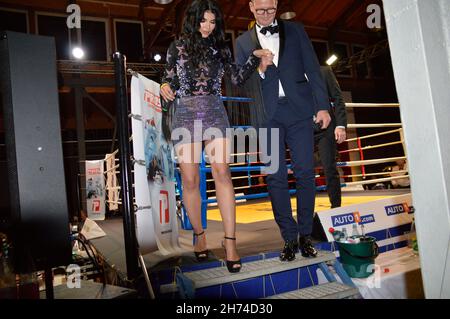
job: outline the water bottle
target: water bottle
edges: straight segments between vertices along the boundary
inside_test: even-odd
[[[343,228],[341,237],[341,241],[346,241],[348,237],[347,233],[346,228]]]
[[[355,238],[359,236],[358,227],[357,229],[357,225],[355,222],[352,226],[352,237]]]
[[[336,232],[335,230],[332,234],[335,241],[340,241],[341,236],[342,234],[341,232],[336,230]]]
[[[415,220],[413,217],[410,232],[410,239],[412,248],[414,253],[418,253],[418,248],[416,232],[415,227]]]

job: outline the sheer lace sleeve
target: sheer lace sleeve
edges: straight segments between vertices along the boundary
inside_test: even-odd
[[[259,58],[252,54],[248,58],[244,65],[238,65],[232,62],[232,58],[230,50],[227,48],[225,52],[226,56],[225,71],[230,75],[232,83],[239,86],[243,85],[246,81],[256,69],[260,62]]]
[[[180,85],[179,80],[177,73],[177,67],[178,51],[176,43],[176,41],[173,41],[169,47],[167,53],[166,60],[166,64],[164,74],[161,80],[161,84],[168,83],[169,83],[173,91],[179,90],[178,89]]]

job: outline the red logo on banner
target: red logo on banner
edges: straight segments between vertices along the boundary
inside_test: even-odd
[[[155,94],[148,90],[145,90],[144,95],[144,100],[147,104],[147,106],[153,109],[157,112],[160,113],[162,112],[160,99],[159,95],[155,95]]]
[[[410,210],[409,205],[406,203],[402,203],[403,208],[404,212],[408,212],[409,214]]]
[[[96,199],[94,201],[93,199],[92,206],[92,211],[95,212],[100,212],[100,208],[101,204],[100,200]]]
[[[164,222],[165,224],[169,224],[170,219],[169,208],[169,203],[168,192],[164,190],[161,190],[160,193],[160,201],[159,199],[160,207],[160,224],[163,224],[163,216],[164,218]]]
[[[354,220],[355,223],[360,223],[361,221],[360,213],[358,212],[353,212]]]

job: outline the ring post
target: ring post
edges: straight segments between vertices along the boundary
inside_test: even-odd
[[[115,85],[116,105],[119,145],[119,161],[121,169],[121,182],[122,188],[121,196],[125,246],[127,275],[128,279],[132,280],[137,278],[139,272],[138,261],[138,246],[136,236],[136,228],[134,212],[131,173],[131,163],[129,137],[128,108],[128,98],[126,74],[125,57],[117,51],[113,56],[115,68]]]
[[[202,154],[200,168],[200,184],[201,206],[201,216],[202,226],[205,230],[207,227],[207,217],[206,219],[208,201],[207,194],[207,189],[206,172],[207,172],[205,160],[205,154],[203,151]]]

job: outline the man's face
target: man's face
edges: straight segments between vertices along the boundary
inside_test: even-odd
[[[276,0],[252,0],[249,4],[251,12],[253,13],[257,23],[261,26],[268,26],[274,21],[276,14],[277,5],[278,1]]]

